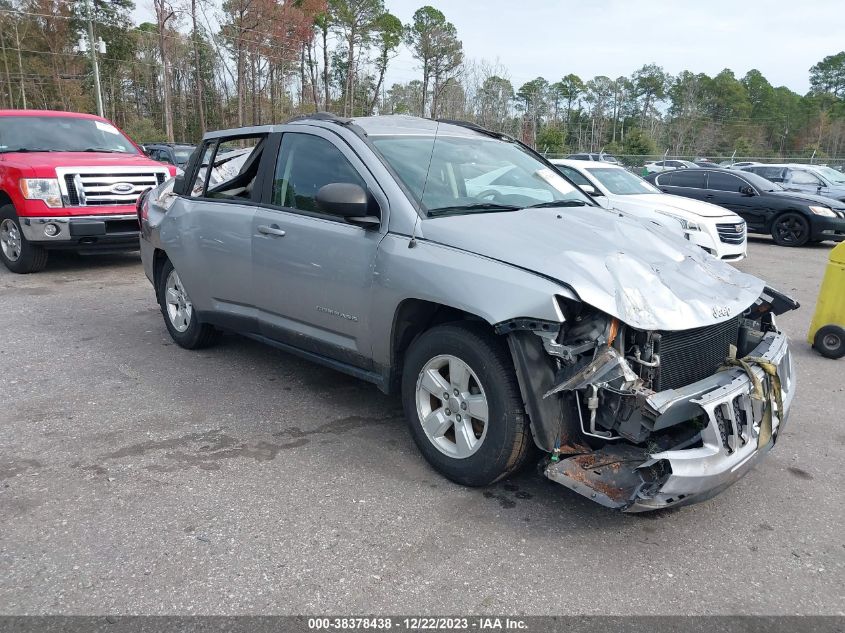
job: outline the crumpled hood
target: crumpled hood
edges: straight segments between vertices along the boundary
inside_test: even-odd
[[[556,280],[572,289],[582,301],[609,314],[634,327],[649,330],[682,330],[714,324],[740,314],[755,302],[765,287],[762,281],[708,255],[698,247],[651,223],[595,207],[527,209],[514,212],[471,214],[428,219],[421,223],[420,233],[424,239],[507,263]]]
[[[657,211],[662,211],[670,213],[680,211],[702,217],[731,217],[738,220],[738,216],[731,211],[717,205],[689,198],[668,194],[656,193],[654,194],[643,194],[624,196],[625,204],[639,206]]]

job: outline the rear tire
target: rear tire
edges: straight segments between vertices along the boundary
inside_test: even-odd
[[[412,437],[424,456],[435,469],[454,482],[469,486],[486,486],[509,475],[522,467],[533,451],[533,442],[511,358],[506,345],[480,325],[461,323],[442,325],[428,330],[413,342],[406,355],[402,379],[403,406]]]
[[[170,261],[166,260],[162,267],[157,285],[158,300],[166,326],[171,337],[178,345],[184,348],[193,350],[208,347],[217,343],[222,334],[212,326],[199,322],[198,317],[175,269]]]
[[[819,329],[814,338],[813,347],[823,356],[833,359],[838,359],[845,356],[845,328],[835,325],[828,325]]]
[[[794,212],[787,212],[777,217],[773,222],[771,232],[773,238],[776,244],[787,247],[801,247],[808,243],[810,238],[810,228],[809,221],[802,214]]]
[[[27,274],[42,271],[47,264],[48,254],[44,248],[33,244],[28,241],[21,230],[20,222],[13,205],[8,204],[0,207],[0,258],[5,266],[12,272],[20,274]]]

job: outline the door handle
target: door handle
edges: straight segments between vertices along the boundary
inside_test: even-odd
[[[262,234],[276,236],[281,237],[285,236],[286,232],[275,225],[271,226],[265,225],[258,225],[258,232]]]
[[[711,199],[715,197],[713,194],[708,194],[704,196],[707,199]]]

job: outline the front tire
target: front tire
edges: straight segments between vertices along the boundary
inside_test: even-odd
[[[162,268],[157,286],[158,300],[165,323],[172,339],[180,346],[186,349],[199,349],[211,346],[219,340],[220,332],[208,324],[200,323],[195,310],[177,272],[171,262],[167,259]]]
[[[48,255],[45,249],[29,242],[22,232],[19,219],[14,208],[11,204],[0,206],[0,258],[5,266],[12,272],[20,274],[27,274],[42,271],[47,263]]]
[[[819,329],[814,338],[813,347],[822,355],[828,358],[835,359],[842,358],[845,354],[845,328],[835,325],[828,325]]]
[[[421,335],[411,346],[406,355],[402,380],[402,395],[405,414],[413,439],[424,456],[435,469],[456,483],[471,486],[485,486],[505,477],[522,467],[531,454],[533,442],[513,366],[507,347],[484,328],[474,324],[462,323],[437,326]]]
[[[793,212],[787,212],[777,217],[773,222],[771,233],[774,240],[777,245],[789,247],[801,247],[808,243],[810,239],[810,228],[809,221],[802,214]]]

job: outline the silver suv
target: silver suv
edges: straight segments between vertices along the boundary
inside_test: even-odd
[[[786,336],[777,329],[774,316],[798,304],[655,224],[599,207],[538,154],[513,140],[464,123],[394,116],[354,119],[317,115],[280,125],[208,133],[181,177],[155,189],[139,203],[143,266],[155,289],[167,329],[178,344],[191,350],[214,343],[222,330],[234,331],[371,382],[386,392],[400,391],[411,434],[427,460],[448,479],[471,486],[489,485],[542,456],[546,476],[606,506],[634,512],[685,504],[712,496],[742,476],[777,441],[787,417],[795,384]]]

